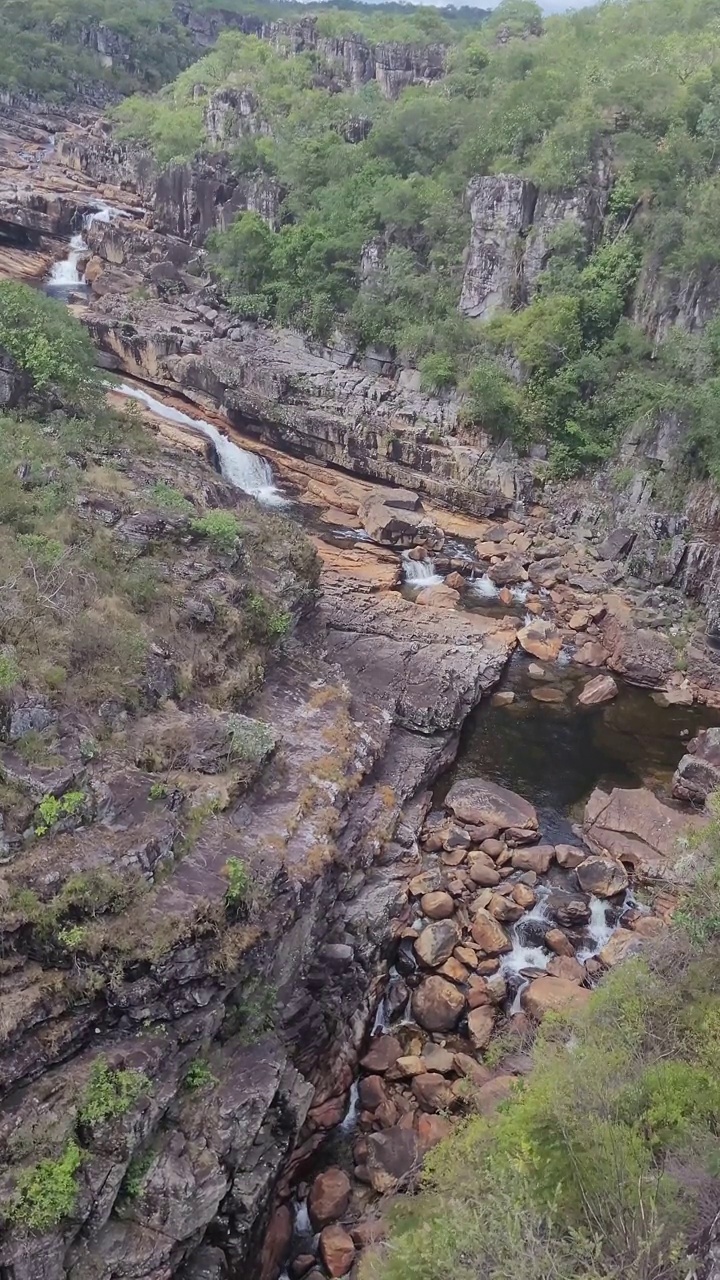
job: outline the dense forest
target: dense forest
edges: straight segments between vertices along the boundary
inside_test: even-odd
[[[681,279],[709,277],[719,263],[717,150],[720,139],[720,7],[715,0],[628,0],[545,20],[530,0],[507,0],[473,32],[446,22],[436,11],[418,10],[412,17],[320,13],[317,29],[336,35],[348,20],[367,39],[397,38],[446,44],[446,75],[406,89],[395,102],[382,98],[375,83],[329,92],[312,51],[289,57],[287,48],[232,31],[156,97],[132,97],[116,112],[119,135],[150,146],[161,163],[186,160],[207,146],[207,105],[218,90],[245,88],[258,106],[240,137],[215,139],[240,174],[275,178],[283,195],[277,227],[246,213],[209,245],[219,276],[239,315],[296,326],[324,340],[338,327],[363,346],[388,346],[402,363],[420,367],[426,389],[444,392],[458,385],[466,395],[465,416],[510,435],[521,445],[550,439],[552,467],[562,476],[605,458],[624,427],[662,412],[680,412],[688,421],[688,461],[702,471],[720,472],[717,420],[718,332],[711,323],[702,336],[678,332],[659,345],[630,317],[641,279],[671,291]],[[529,306],[480,324],[457,313],[470,226],[466,189],[472,177],[496,173],[526,176],[544,191],[566,193],[592,182],[600,164],[611,167],[612,185],[599,240],[589,246],[570,219],[555,229],[550,258]],[[363,249],[371,244],[383,269],[367,272]]]

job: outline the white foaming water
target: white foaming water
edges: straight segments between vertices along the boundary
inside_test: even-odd
[[[615,929],[615,924],[608,924],[606,903],[593,895],[590,899],[591,917],[587,927],[589,938],[589,945],[577,954],[577,958],[581,963],[594,956],[605,946]]]
[[[271,467],[265,458],[242,448],[224,435],[212,424],[200,418],[195,418],[156,399],[143,390],[126,383],[107,385],[120,394],[139,401],[159,416],[170,422],[197,428],[213,442],[217,452],[223,476],[239,489],[257,499],[261,504],[269,506],[286,506],[288,502],[275,485]]]
[[[511,594],[513,601],[520,604],[525,603],[531,590],[530,583],[511,587]]]
[[[294,1233],[299,1236],[305,1236],[313,1234],[306,1200],[296,1200],[294,1206],[295,1215],[294,1218]]]
[[[474,594],[485,600],[496,599],[499,593],[497,586],[486,574],[471,581],[469,590]]]
[[[410,557],[406,550],[402,555],[404,580],[406,584],[419,587],[425,587],[442,584],[444,578],[435,572],[435,566],[433,560],[429,557],[420,561]]]
[[[87,252],[89,247],[81,232],[71,238],[67,257],[54,264],[47,279],[46,286],[48,292],[63,295],[83,286],[84,281],[78,270],[78,262],[83,253]],[[127,215],[129,211],[120,209],[98,202],[97,206],[83,217],[83,227],[85,231],[94,222],[109,223],[118,217]]]
[[[354,1131],[357,1123],[357,1119],[359,1111],[359,1090],[357,1081],[353,1081],[350,1092],[347,1110],[339,1126],[342,1132],[348,1133]]]

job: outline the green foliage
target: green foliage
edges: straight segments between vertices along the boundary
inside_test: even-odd
[[[151,801],[164,799],[168,793],[168,786],[165,784],[156,782],[151,785],[148,793],[148,797]]]
[[[237,910],[247,904],[252,884],[251,877],[247,867],[244,862],[236,857],[230,857],[225,865],[224,872],[228,882],[228,886],[225,893],[225,902],[227,907],[233,910]]]
[[[254,638],[262,642],[273,643],[289,634],[292,624],[291,615],[285,610],[274,605],[258,592],[251,592],[246,601],[246,608]]]
[[[131,1069],[111,1068],[105,1059],[100,1057],[94,1061],[78,1114],[78,1121],[83,1125],[92,1126],[127,1113],[140,1095],[149,1087],[149,1080],[143,1072]]]
[[[239,715],[235,715],[230,718],[230,739],[228,753],[228,763],[240,761],[251,763],[260,763],[276,746],[276,737],[271,728],[263,722]]]
[[[19,683],[21,677],[19,667],[13,654],[6,652],[0,652],[0,691],[12,689]]]
[[[86,801],[86,794],[81,791],[68,791],[58,798],[52,795],[45,796],[38,805],[35,817],[35,834],[42,837],[56,824],[67,817],[75,817],[80,813]]]
[[[211,544],[214,550],[225,555],[230,555],[236,550],[239,538],[242,532],[242,525],[231,512],[217,510],[208,512],[203,516],[192,520],[192,529],[199,537],[206,538]]]
[[[153,503],[165,510],[179,514],[187,514],[193,510],[193,504],[178,490],[163,481],[155,483],[150,490],[150,496]]]
[[[58,930],[57,935],[58,942],[69,951],[75,952],[83,948],[87,940],[87,931],[84,926],[76,925],[68,925]]]
[[[190,1063],[184,1079],[184,1086],[192,1092],[199,1091],[218,1083],[217,1077],[213,1073],[206,1059],[198,1057]]]
[[[13,1200],[3,1208],[9,1219],[32,1230],[42,1231],[47,1230],[72,1214],[77,1200],[78,1191],[77,1176],[82,1160],[81,1150],[75,1141],[70,1141],[57,1159],[44,1159],[20,1174]]]
[[[29,376],[35,391],[41,393],[55,387],[64,395],[76,403],[88,402],[98,383],[92,344],[85,330],[61,303],[28,286],[3,280],[0,284],[0,344]]]
[[[130,1201],[138,1199],[141,1194],[147,1174],[152,1166],[155,1157],[152,1151],[148,1151],[132,1158],[128,1166],[121,1185],[121,1194]]]

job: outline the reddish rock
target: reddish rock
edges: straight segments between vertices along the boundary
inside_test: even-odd
[[[537,813],[531,804],[511,791],[480,778],[470,778],[458,781],[451,788],[446,798],[445,804],[458,820],[476,826],[490,824],[499,830],[514,827],[529,831],[538,831]]]
[[[524,908],[517,903],[512,897],[508,897],[500,894],[494,894],[487,908],[488,912],[497,920],[503,923],[513,923],[518,921],[524,914]]]
[[[601,898],[609,898],[625,891],[629,884],[627,872],[621,863],[609,857],[596,856],[588,858],[577,867],[576,875],[581,888],[586,892]]]
[[[361,1060],[360,1065],[366,1072],[375,1074],[383,1073],[396,1062],[402,1053],[402,1047],[398,1039],[391,1035],[382,1035],[375,1038],[371,1043],[367,1053]]]
[[[439,890],[441,884],[443,879],[442,873],[437,869],[429,869],[411,878],[408,884],[408,893],[412,896],[423,896]]]
[[[550,976],[543,976],[534,980],[523,992],[521,998],[522,1008],[533,1018],[539,1022],[548,1012],[568,1013],[583,1007],[590,997],[590,991],[568,980]]]
[[[437,971],[443,976],[456,983],[461,984],[467,981],[469,975],[466,967],[452,955]]]
[[[418,1137],[413,1129],[396,1126],[391,1129],[369,1135],[368,1142],[367,1168],[371,1184],[376,1192],[383,1194],[393,1193],[406,1184],[419,1168],[420,1151]]]
[[[422,1060],[425,1064],[425,1070],[429,1072],[437,1072],[444,1075],[451,1073],[454,1067],[454,1056],[450,1051],[429,1041],[424,1047],[422,1053]]]
[[[583,850],[574,846],[564,845],[557,845],[555,848],[555,856],[557,861],[560,866],[566,869],[573,869],[579,866],[587,858],[587,853]]]
[[[720,790],[720,728],[709,728],[699,732],[688,745],[687,752],[682,758],[673,777],[673,795],[678,798],[699,805],[704,804],[710,795]]]
[[[451,917],[455,909],[455,904],[451,895],[443,891],[434,891],[424,895],[421,899],[420,906],[422,912],[428,919],[436,921]]]
[[[362,1108],[368,1111],[374,1111],[383,1103],[387,1101],[387,1094],[382,1076],[376,1075],[371,1075],[360,1079],[358,1088],[359,1098]]]
[[[480,1088],[492,1078],[492,1072],[482,1064],[478,1062],[468,1054],[458,1053],[454,1058],[456,1070],[476,1088]]]
[[[476,1107],[480,1114],[487,1117],[493,1114],[502,1102],[506,1101],[517,1082],[515,1076],[508,1074],[496,1076],[480,1087],[475,1096],[474,1101]]]
[[[299,1280],[299,1278],[306,1275],[314,1265],[316,1260],[314,1254],[302,1254],[293,1259],[288,1268],[292,1280]]]
[[[435,968],[444,963],[452,954],[453,950],[460,940],[460,933],[456,924],[450,920],[444,919],[430,924],[423,929],[414,943],[414,950],[418,959],[429,968]]]
[[[392,1078],[409,1078],[423,1073],[428,1069],[426,1064],[420,1056],[415,1054],[411,1055],[405,1055],[399,1058],[391,1070]]]
[[[512,865],[514,869],[525,871],[532,871],[538,874],[546,874],[554,857],[554,847],[549,845],[537,845],[537,846],[514,850],[512,857]]]
[[[335,1224],[323,1229],[320,1236],[320,1254],[328,1274],[333,1280],[346,1275],[349,1271],[355,1258],[356,1249],[351,1236],[342,1226]]]
[[[536,895],[530,887],[524,884],[518,883],[513,887],[512,894],[514,900],[524,911],[533,907],[536,902]]]
[[[412,1007],[413,1015],[420,1026],[429,1031],[448,1031],[454,1029],[465,1008],[465,997],[457,987],[443,978],[433,975],[424,980],[415,990],[412,997]]]
[[[289,1207],[283,1204],[278,1207],[272,1214],[264,1237],[260,1261],[259,1272],[262,1280],[268,1280],[269,1277],[277,1275],[284,1261],[291,1243],[293,1231],[293,1219]]]
[[[497,869],[487,865],[479,860],[475,860],[471,865],[468,873],[472,882],[480,887],[492,887],[497,886],[500,882],[501,877]]]
[[[559,704],[565,702],[566,698],[566,694],[563,690],[556,687],[548,686],[542,686],[531,690],[531,698],[537,702],[549,704]]]
[[[308,1210],[312,1224],[316,1231],[341,1218],[347,1210],[351,1194],[351,1182],[346,1172],[336,1167],[331,1167],[316,1176],[311,1186],[308,1198]]]
[[[573,660],[576,664],[592,667],[602,666],[608,658],[607,652],[600,643],[593,641],[588,641],[577,648],[573,656]]]
[[[484,1050],[490,1042],[496,1019],[496,1011],[492,1006],[484,1005],[472,1010],[468,1016],[468,1030],[473,1047],[478,1051]]]
[[[422,1109],[428,1112],[435,1112],[447,1110],[453,1104],[454,1096],[450,1086],[441,1074],[433,1072],[429,1072],[413,1077],[411,1088],[414,1095]]]
[[[668,927],[667,923],[656,916],[648,915],[638,917],[633,921],[631,927],[633,931],[643,938],[652,938],[657,937],[666,932]]]
[[[644,938],[635,930],[629,930],[621,927],[616,929],[598,955],[598,959],[607,967],[612,967],[630,956],[638,953],[642,949]]]
[[[592,707],[612,700],[618,695],[618,687],[614,679],[608,674],[600,674],[586,683],[578,696],[578,703],[583,706]]]
[[[422,1155],[449,1136],[452,1130],[452,1126],[449,1120],[440,1116],[420,1111],[417,1115],[417,1131],[419,1147]]]
[[[551,622],[541,619],[536,619],[520,629],[517,634],[518,642],[525,651],[541,661],[556,661],[562,647],[562,635]]]
[[[661,878],[670,882],[676,877],[675,866],[685,857],[686,841],[692,834],[702,830],[708,821],[704,815],[683,813],[664,804],[646,788],[628,789],[614,788],[609,794],[597,788],[586,803],[583,828],[585,840],[593,851],[602,856],[607,854],[629,867],[644,880]]]
[[[567,956],[554,956],[548,963],[546,967],[546,973],[551,976],[565,979],[572,982],[583,983],[587,977],[585,967],[573,957]]]

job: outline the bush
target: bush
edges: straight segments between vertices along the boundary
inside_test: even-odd
[[[0,348],[4,348],[28,375],[36,392],[45,392],[54,386],[73,403],[89,402],[93,394],[97,394],[99,382],[92,344],[85,330],[61,303],[30,287],[3,280],[0,284]]]
[[[111,1068],[105,1059],[99,1057],[93,1064],[88,1082],[81,1105],[78,1111],[78,1120],[81,1124],[92,1126],[127,1113],[140,1095],[149,1087],[149,1080],[143,1072],[136,1070]]]
[[[161,481],[154,484],[150,490],[151,500],[158,506],[166,510],[180,514],[192,513],[193,505],[182,493],[165,482]]]
[[[42,1160],[30,1169],[23,1171],[18,1179],[16,1192],[6,1211],[10,1220],[33,1230],[44,1231],[54,1226],[73,1213],[78,1195],[77,1175],[82,1161],[82,1153],[76,1142],[70,1141],[59,1158]]]
[[[204,1058],[196,1058],[189,1066],[184,1079],[185,1088],[193,1092],[198,1091],[218,1083],[217,1078],[212,1072],[208,1063]]]
[[[85,792],[80,791],[68,791],[58,798],[52,795],[45,796],[36,809],[34,833],[38,836],[43,836],[57,823],[66,817],[74,817],[80,813],[86,800]]]
[[[200,537],[207,538],[215,550],[224,555],[231,555],[236,549],[238,540],[242,532],[242,527],[237,519],[231,512],[216,510],[192,521],[192,529]]]
[[[236,910],[246,905],[251,887],[251,878],[247,867],[243,861],[235,857],[230,857],[225,865],[225,874],[228,882],[228,886],[225,895],[225,903],[227,907]]]
[[[12,689],[20,682],[20,671],[15,657],[10,653],[4,652],[0,652],[0,691]]]

